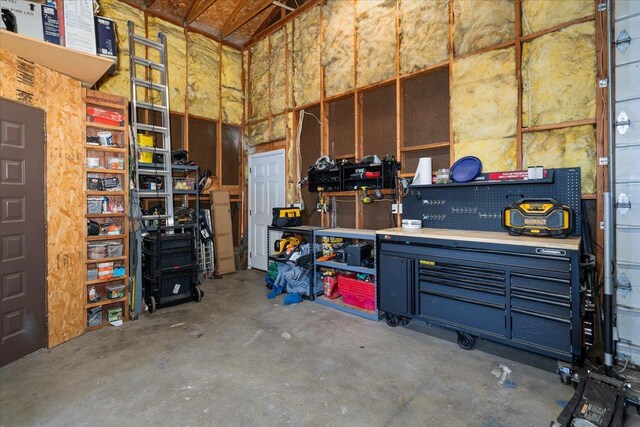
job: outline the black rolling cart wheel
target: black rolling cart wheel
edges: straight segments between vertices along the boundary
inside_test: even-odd
[[[400,323],[398,323],[402,326],[405,326],[409,324],[411,319],[410,319],[406,317],[401,317],[400,319]]]
[[[388,326],[393,327],[397,327],[400,323],[400,319],[399,317],[395,315],[390,313],[386,313],[385,319]]]
[[[200,288],[199,286],[195,286],[195,300],[196,302],[200,302],[201,301],[204,294],[204,293]]]
[[[149,313],[151,313],[155,312],[157,308],[155,296],[151,296],[149,299],[148,310]]]
[[[467,350],[471,350],[474,346],[476,342],[476,338],[471,335],[466,333],[459,332],[457,333],[458,335],[457,342],[460,348]]]

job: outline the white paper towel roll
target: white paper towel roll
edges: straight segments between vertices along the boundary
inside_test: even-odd
[[[411,185],[432,185],[432,159],[428,157],[424,157],[419,159],[419,161],[413,181]]]

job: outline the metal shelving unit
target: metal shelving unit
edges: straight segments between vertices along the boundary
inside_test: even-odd
[[[346,240],[359,241],[366,241],[371,243],[374,260],[373,268],[357,266],[350,266],[345,263],[332,261],[321,261],[315,260],[314,265],[314,277],[321,267],[346,272],[361,273],[368,274],[375,279],[370,284],[376,288],[375,297],[375,310],[370,310],[350,305],[344,303],[341,298],[335,299],[329,299],[324,296],[324,290],[321,283],[314,289],[315,301],[319,304],[324,305],[344,312],[372,320],[377,321],[381,319],[382,315],[379,309],[377,282],[377,260],[374,255],[377,253],[376,242],[376,231],[363,229],[334,228],[330,229],[323,229],[315,232],[316,243],[324,237],[331,237],[342,238]]]

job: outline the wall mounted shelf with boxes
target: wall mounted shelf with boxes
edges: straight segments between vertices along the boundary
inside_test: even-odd
[[[84,89],[83,96],[86,111],[84,176],[86,181],[85,190],[87,209],[85,216],[87,220],[85,259],[86,270],[83,290],[85,325],[86,330],[94,330],[128,318],[129,305],[128,256],[129,252],[128,223],[126,216],[129,208],[128,201],[128,171],[127,106],[126,99]]]

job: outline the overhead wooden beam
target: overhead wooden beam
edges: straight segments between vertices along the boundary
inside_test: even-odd
[[[240,21],[229,25],[225,30],[224,28],[221,36],[223,39],[250,21],[259,14],[265,9],[271,5],[273,0],[264,0],[250,10]]]
[[[187,27],[218,0],[195,0],[192,4],[183,20],[183,25]]]
[[[144,0],[144,4],[143,4],[145,8],[148,8],[152,6],[152,4],[156,1],[154,0]]]
[[[252,37],[256,35],[258,33],[269,27],[273,18],[282,13],[286,11],[283,9],[277,7],[273,9],[273,10],[253,34]],[[282,19],[284,16],[281,15]]]
[[[235,19],[239,13],[246,4],[248,0],[243,0],[238,2],[236,6],[233,10],[231,14],[228,16],[223,25],[222,30],[222,38],[224,38],[227,30],[231,27]]]
[[[311,0],[306,2],[294,11],[288,14],[283,18],[279,20],[274,24],[255,34],[244,44],[244,48],[250,47],[256,43],[259,40],[274,32],[283,26],[288,22],[294,19],[311,8],[317,6],[318,4],[322,4],[323,0]]]

